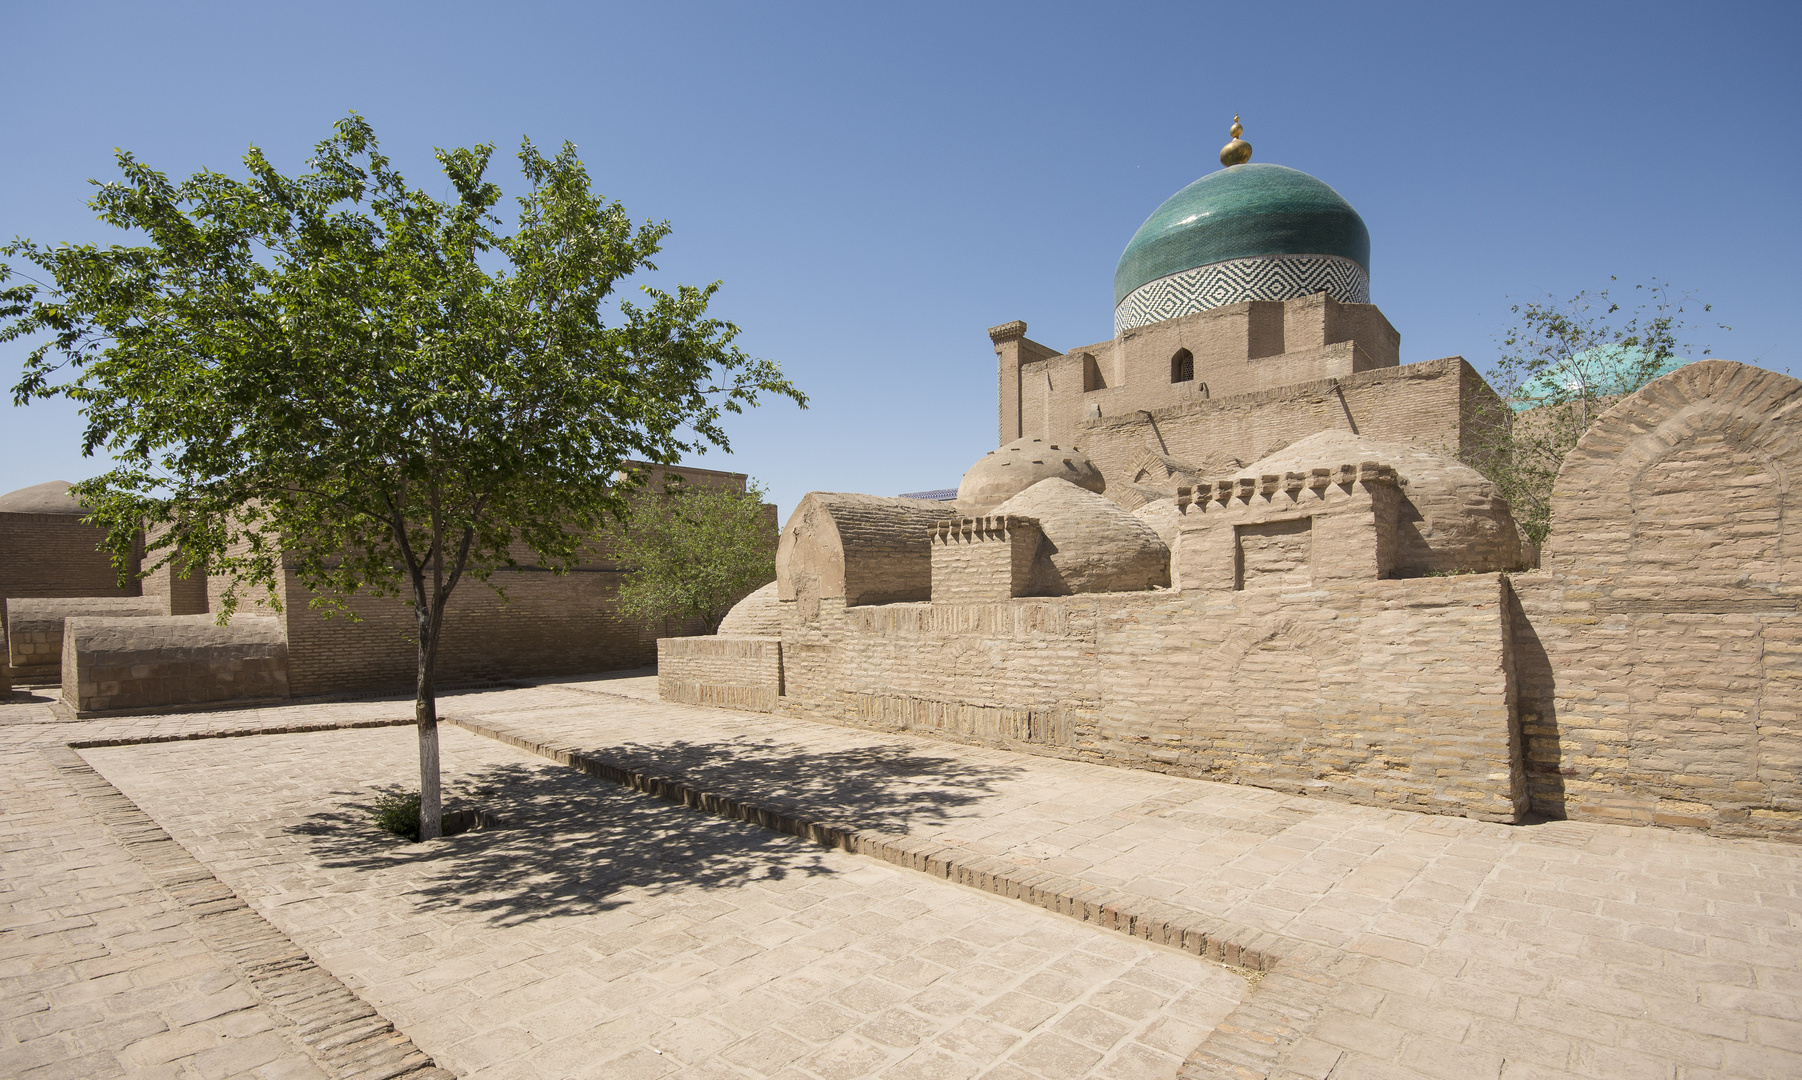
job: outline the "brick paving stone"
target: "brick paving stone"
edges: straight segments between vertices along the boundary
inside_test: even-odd
[[[1246,979],[1226,967],[1011,901],[626,790],[498,742],[446,728],[442,748],[447,799],[490,809],[506,826],[416,846],[378,832],[359,807],[417,767],[413,731],[393,728],[84,749],[83,756],[241,895],[445,1067],[465,1077],[780,1074],[819,1080],[882,1075],[977,1075],[1012,1060],[1039,1077],[1076,1075],[1112,1054],[1114,1076],[1166,1077],[1246,992]],[[972,1017],[1013,1037],[990,1041],[945,1039]],[[1108,1010],[1123,982],[1139,992],[1126,1017]]]
[[[461,1045],[482,1037],[473,1008],[571,969],[602,979],[587,999],[623,1012],[655,993],[669,1015],[707,1034],[672,1065],[619,1055],[619,1075],[811,1077],[794,1058],[757,1075],[719,1055],[722,1049],[777,1030],[842,1064],[878,1042],[858,1030],[892,1008],[944,1022],[886,1069],[894,1076],[1034,1077],[1071,1065],[1051,1035],[1085,1051],[1083,1006],[1139,1026],[1084,1073],[1100,1077],[1152,1075],[1198,1077],[1761,1077],[1802,1075],[1802,852],[1788,845],[1568,821],[1521,827],[1409,814],[877,732],[658,703],[653,678],[598,678],[447,697],[444,712],[513,742],[601,763],[632,784],[663,777],[665,797],[697,798],[720,814],[842,826],[887,845],[880,856],[1127,929],[1196,927],[1194,946],[1257,958],[1271,971],[1232,1009],[1209,1018],[1185,996],[1158,997],[1158,969],[1097,979],[1088,995],[1026,1032],[979,1015],[1026,981],[1015,966],[1046,950],[977,917],[927,943],[905,934],[922,916],[897,904],[933,882],[885,866],[799,844],[758,862],[811,858],[830,872],[697,890],[712,897],[761,889],[759,902],[716,911],[680,888],[649,888],[602,855],[585,875],[628,903],[588,912],[552,866],[537,897],[550,916],[508,915],[530,883],[500,876],[501,901],[479,912],[494,938],[521,939],[524,925],[557,924],[535,950],[493,941],[462,957],[452,876],[406,892],[406,859],[332,867],[278,855],[326,840],[272,827],[251,838],[240,820],[188,839],[240,851],[234,872],[260,882],[259,909],[292,934],[321,933],[343,947],[332,970],[364,972],[357,988],[409,1033]],[[79,873],[91,907],[76,912],[38,903],[7,862],[6,930],[0,931],[1,1052],[67,1047],[80,1017],[29,1019],[84,1004],[78,984],[181,957],[184,921],[134,898],[129,859],[80,861],[81,828],[11,825],[0,859],[21,835],[75,861],[40,875],[36,889],[72,896],[65,878]],[[350,703],[49,725],[17,705],[0,708],[0,739],[10,752],[74,740],[163,738],[210,730],[375,722],[394,704]],[[837,998],[891,966],[915,998],[852,1009]],[[540,1054],[571,1053],[582,1040],[546,1015],[536,1011]],[[677,849],[642,872],[654,877],[702,849],[661,825],[643,831]],[[383,939],[397,897],[409,897],[424,929]],[[146,1001],[129,982],[86,990],[87,1004]],[[1201,1046],[1172,1053],[1156,1040],[1184,1028]],[[145,761],[156,745],[87,752]],[[261,739],[179,744],[161,752],[211,750]],[[1044,961],[1042,989],[1076,973]],[[819,897],[822,879],[851,882],[846,896]],[[493,1075],[533,1075],[526,1057]],[[580,845],[555,848],[566,863],[586,854]],[[359,798],[358,780],[324,800]],[[1035,910],[1010,900],[1018,924]],[[666,964],[674,985],[645,973]],[[432,1005],[406,1011],[408,993]]]
[[[0,755],[0,878],[5,887],[0,943],[0,995],[7,1016],[0,1037],[0,1075],[37,1078],[122,1076],[161,1065],[172,1075],[205,1075],[221,1065],[220,1047],[247,1054],[235,1075],[276,1075],[267,1066],[285,1062],[288,1076],[326,1076],[289,1034],[272,1032],[279,1024],[249,991],[247,978],[197,939],[178,902],[168,897],[36,750],[18,740],[20,725],[2,729],[11,743]],[[96,935],[102,911],[106,933]],[[263,1022],[245,1023],[246,1012]]]
[[[1341,1071],[1452,1076],[1500,1054],[1506,1074],[1636,1075],[1802,1075],[1802,852],[1790,845],[1568,821],[1521,827],[1395,812],[863,730],[660,703],[651,678],[542,683],[529,692],[472,699],[457,708],[472,724],[783,813],[908,838],[951,862],[998,858],[1027,872],[1043,871],[1278,940],[1278,954],[1309,942],[1345,959],[1330,991],[1305,1010],[1311,1038],[1291,1040],[1257,1067],[1304,1076],[1329,1057]],[[1205,1052],[1189,1063],[1193,1076],[1208,1074]],[[1229,1046],[1223,1028],[1203,1046]]]
[[[228,727],[279,727],[320,722],[316,712],[125,718],[72,724],[56,723],[44,695],[19,690],[0,706],[0,963],[0,1075],[41,1080],[127,1076],[149,1078],[257,1077],[266,1080],[313,1080],[347,1073],[311,1048],[290,1016],[261,989],[241,950],[219,936],[229,926],[242,938],[245,910],[232,911],[232,897],[134,810],[97,801],[70,779],[68,741],[180,736]],[[385,1073],[420,1078],[444,1075],[418,1054],[411,1064]],[[350,714],[373,712],[378,706],[350,706]]]

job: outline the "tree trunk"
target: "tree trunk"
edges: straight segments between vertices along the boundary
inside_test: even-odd
[[[430,605],[422,602],[418,607],[418,660],[415,710],[419,741],[420,781],[419,840],[424,841],[439,838],[442,833],[442,807],[440,781],[439,740],[435,702],[434,672],[437,630]]]

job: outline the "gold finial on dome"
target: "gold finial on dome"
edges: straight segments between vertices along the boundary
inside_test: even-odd
[[[1252,145],[1240,138],[1243,132],[1240,117],[1236,114],[1230,130],[1231,141],[1222,148],[1219,157],[1224,166],[1232,166],[1246,163],[1250,160],[1252,153]]]

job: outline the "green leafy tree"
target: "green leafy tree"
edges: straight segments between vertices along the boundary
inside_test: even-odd
[[[616,556],[629,570],[619,595],[622,610],[638,617],[667,624],[699,619],[712,634],[736,601],[775,578],[775,527],[764,502],[765,489],[752,482],[743,493],[729,488],[674,485],[664,494],[636,498],[627,523],[616,530]]]
[[[1478,412],[1460,457],[1498,485],[1528,540],[1542,545],[1551,531],[1550,497],[1561,464],[1596,417],[1613,402],[1674,369],[1695,346],[1685,340],[1687,312],[1713,310],[1687,294],[1673,294],[1667,282],[1634,285],[1628,297],[1614,298],[1615,287],[1581,291],[1565,302],[1549,297],[1511,305],[1516,321],[1500,338],[1500,357],[1485,375],[1500,399]]]
[[[524,549],[549,568],[567,571],[585,543],[625,510],[629,489],[615,474],[628,457],[663,463],[728,442],[721,420],[768,393],[806,403],[773,362],[749,357],[735,343],[737,328],[706,313],[717,286],[644,289],[642,303],[611,299],[616,284],[651,265],[668,224],[632,224],[621,206],[595,193],[572,145],[549,158],[526,140],[518,153],[527,186],[510,233],[493,212],[503,192],[485,177],[494,146],[437,151],[449,187],[443,200],[411,187],[380,152],[371,125],[353,112],[316,148],[305,175],[284,176],[253,146],[243,180],[204,170],[177,185],[121,151],[121,179],[100,185],[91,203],[101,220],[137,235],[138,244],[44,246],[18,239],[0,253],[36,266],[49,279],[21,277],[0,263],[0,340],[43,339],[27,356],[15,403],[60,395],[78,403],[86,421],[83,452],[108,451],[116,465],[75,490],[103,527],[122,575],[135,538],[149,536],[144,573],[168,564],[232,577],[220,621],[250,592],[279,610],[283,560],[329,614],[354,593],[403,598],[415,608],[423,838],[440,835],[434,665],[448,599],[465,576],[484,581]]]

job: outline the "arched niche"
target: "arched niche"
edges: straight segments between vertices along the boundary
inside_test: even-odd
[[[1802,382],[1782,374],[1728,361],[1702,361],[1682,367],[1621,401],[1600,416],[1567,458],[1553,489],[1551,534],[1544,565],[1554,573],[1631,593],[1622,600],[1707,599],[1704,594],[1784,593],[1802,584],[1802,522],[1798,518],[1796,482],[1802,475]]]

